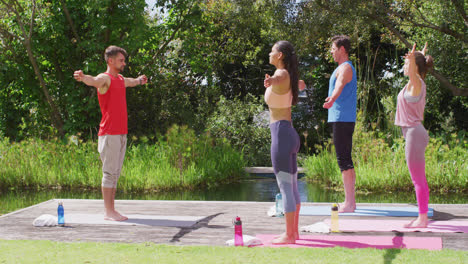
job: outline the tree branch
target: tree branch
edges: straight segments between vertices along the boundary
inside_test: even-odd
[[[434,24],[428,21],[427,20],[418,8],[415,8],[419,14],[420,18],[427,24],[422,24],[414,21],[410,16],[406,16],[403,18],[407,20],[410,22],[415,26],[420,27],[433,29],[440,32],[450,35],[465,42],[466,43],[468,43],[468,40],[464,35],[450,29],[446,27],[441,27]]]
[[[69,24],[73,34],[77,42],[80,43],[80,38],[77,32],[72,19],[69,12],[65,2],[63,1],[65,0],[60,0],[62,4],[62,8],[66,18]]]
[[[192,7],[193,9],[193,4],[189,9],[187,13],[187,14],[182,16],[182,20],[180,22],[174,30],[168,40],[161,46],[153,57],[153,60],[159,55],[174,38],[176,34],[180,29],[184,23],[186,19],[186,16],[190,14]]]
[[[182,26],[186,20],[186,17],[190,14],[193,7],[194,7],[194,2],[190,7],[185,15],[182,15],[182,19],[178,25],[176,27],[169,38],[161,45],[155,53],[153,57],[152,56],[152,61],[154,61],[159,55],[175,37],[177,32],[182,28]],[[146,65],[142,67],[142,70],[146,68],[148,65],[147,63]]]
[[[32,41],[32,36],[34,24],[34,20],[36,12],[36,0],[33,0],[33,4],[29,26],[29,32],[26,32],[24,26],[21,16],[18,11],[21,7],[17,1],[16,2],[15,6],[20,6],[16,9],[11,6],[13,5],[7,4],[4,0],[0,0],[4,4],[5,4],[12,13],[16,14],[17,18],[16,20],[21,28],[23,35],[24,39],[22,42],[25,48],[30,62],[34,70],[36,76],[39,81],[40,86],[48,104],[50,108],[50,115],[51,121],[54,126],[58,131],[60,135],[64,135],[63,126],[63,121],[59,113],[59,111],[53,99],[50,95],[47,85],[43,77],[38,65],[37,60],[33,53]]]
[[[377,10],[384,10],[389,13],[396,16],[404,21],[408,21],[412,25],[416,27],[425,28],[429,28],[451,36],[457,39],[461,40],[466,43],[468,43],[468,39],[465,35],[450,29],[448,27],[444,27],[434,24],[427,20],[425,16],[420,9],[414,6],[409,6],[416,11],[419,16],[419,18],[425,23],[421,23],[414,20],[411,15],[391,9],[386,8],[385,6],[379,3],[374,3],[379,6]],[[384,13],[380,15],[386,15]]]
[[[20,26],[21,31],[22,31],[24,36],[26,36],[27,35],[25,30],[23,21],[21,20],[21,16],[17,10],[18,9],[13,8],[12,5],[8,4],[3,0],[0,0],[0,1],[6,5],[9,10],[15,14],[16,14],[17,18],[18,25]],[[17,1],[14,1],[17,3],[14,5],[19,5]]]
[[[33,8],[30,21],[29,26],[29,33],[27,38],[27,42],[28,41],[30,42],[32,38],[33,29],[34,23],[34,19],[36,11],[36,2],[37,1],[33,0]]]
[[[466,88],[459,88],[450,83],[450,81],[444,76],[434,69],[432,69],[429,71],[442,85],[442,86],[449,90],[455,96],[468,96],[468,89]],[[381,23],[382,24],[399,38],[405,45],[408,49],[412,49],[412,44],[408,42],[398,30],[391,25],[391,23],[377,15],[373,14],[370,14],[372,18]]]
[[[451,91],[451,93],[455,96],[463,96],[468,97],[468,89],[466,88],[459,88],[450,83],[450,81],[437,71],[435,69],[431,69],[429,72],[442,84],[442,86],[446,88]]]
[[[383,25],[393,33],[399,39],[404,43],[407,48],[411,48],[412,46],[402,35],[390,22],[386,20],[381,18],[379,15],[375,14],[369,14],[369,16],[373,19],[377,21]]]
[[[4,35],[6,39],[7,35],[8,36],[12,38],[16,39],[22,42],[23,40],[18,36],[1,27],[0,28],[0,34]]]
[[[463,1],[455,0],[451,0],[452,4],[455,6],[455,10],[460,14],[464,21],[466,27],[468,27],[468,18],[465,10]]]

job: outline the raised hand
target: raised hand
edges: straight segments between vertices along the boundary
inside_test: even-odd
[[[147,77],[144,75],[142,75],[138,77],[140,84],[141,85],[143,85],[147,83],[148,81]]]
[[[421,52],[424,56],[425,55],[427,51],[427,42],[426,42],[424,47]]]
[[[416,44],[416,42],[413,46],[412,50],[410,52],[406,53],[404,57],[405,59],[409,59],[410,60],[415,58]]]
[[[264,86],[266,88],[271,86],[271,79],[270,75],[266,74],[265,73]]]
[[[75,70],[73,77],[74,75],[74,78],[78,81],[82,81],[84,76],[84,74],[82,70],[77,70],[76,72]]]

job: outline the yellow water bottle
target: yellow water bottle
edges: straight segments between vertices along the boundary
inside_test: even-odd
[[[331,211],[331,232],[339,232],[338,215],[338,207],[336,203],[335,202],[332,206]]]

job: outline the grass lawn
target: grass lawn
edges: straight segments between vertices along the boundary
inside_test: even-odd
[[[180,246],[158,245],[151,243],[133,244],[111,243],[77,242],[72,243],[45,241],[16,241],[0,240],[0,263],[198,263],[202,264],[209,263],[253,263],[257,264],[288,263],[370,263],[374,264],[381,263],[389,264],[400,263],[448,263],[452,264],[463,263],[468,263],[468,251],[445,250],[439,251],[392,249],[387,250],[369,249],[323,248],[246,248],[199,246]]]

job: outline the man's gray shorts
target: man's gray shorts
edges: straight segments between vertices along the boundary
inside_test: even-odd
[[[121,171],[125,155],[127,139],[127,135],[125,134],[123,135],[107,135],[99,136],[98,141],[98,149],[103,166],[102,167],[103,176],[102,181],[102,187],[109,188],[116,188],[118,179]]]

